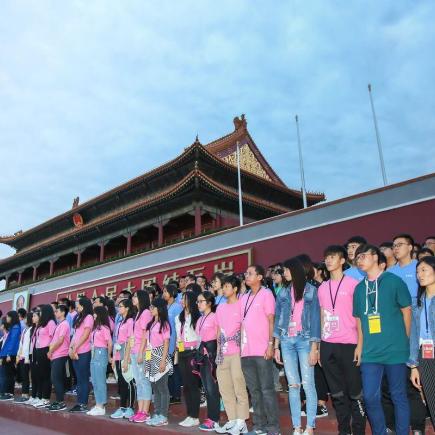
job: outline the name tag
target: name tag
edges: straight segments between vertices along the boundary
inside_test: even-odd
[[[328,323],[329,321],[330,332],[335,332],[339,330],[339,316],[331,316],[327,318]]]
[[[422,341],[422,358],[425,359],[434,359],[434,344],[433,340],[429,339]]]
[[[296,337],[297,335],[297,326],[296,322],[292,321],[289,322],[288,331],[288,336],[291,337]]]
[[[381,333],[381,320],[380,315],[369,315],[368,317],[369,329],[369,333],[372,334],[376,334]]]
[[[177,345],[179,353],[180,352],[184,352],[185,348],[184,346],[184,342],[182,341],[178,341]]]
[[[146,361],[150,361],[151,360],[152,350],[151,348],[147,348],[145,352],[145,359]]]

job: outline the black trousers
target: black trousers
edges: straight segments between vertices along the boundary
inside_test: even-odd
[[[220,397],[218,385],[217,381],[215,378],[216,368],[216,364],[212,361],[206,356],[200,368],[201,380],[205,391],[207,402],[207,417],[215,422],[219,422],[220,418]]]
[[[29,394],[30,386],[30,380],[29,376],[30,372],[30,364],[26,364],[24,360],[20,360],[18,367],[18,372],[20,373],[22,385],[22,394],[27,395]]]
[[[11,355],[9,363],[7,362],[6,357],[2,358],[2,364],[4,372],[4,384],[2,393],[14,394],[16,371],[15,361],[16,357]]]
[[[48,347],[42,348],[35,348],[33,351],[33,355],[35,359],[35,373],[32,372],[32,384],[35,379],[33,375],[38,378],[37,384],[37,388],[36,397],[40,399],[45,399],[49,400],[51,395],[51,366],[50,361],[47,357]],[[33,386],[32,388],[32,397],[33,395]]]
[[[362,382],[359,368],[353,360],[356,345],[352,344],[330,343],[322,341],[320,348],[320,356],[321,362],[331,394],[338,424],[339,434],[348,434],[352,432],[355,435],[361,435],[365,434],[366,419],[362,396]]]
[[[115,364],[117,375],[118,381],[118,385],[120,396],[120,407],[125,408],[129,407],[133,409],[136,398],[136,387],[134,379],[128,383],[127,383],[122,374],[121,361],[116,361]]]
[[[170,397],[175,398],[180,398],[181,396],[181,376],[180,369],[178,364],[174,365],[174,358],[175,357],[171,356],[173,364],[173,375],[169,376],[168,381],[168,386],[170,394]]]
[[[64,400],[65,389],[66,371],[66,366],[68,357],[60,357],[55,359],[51,361],[51,381],[54,386],[56,397],[56,402],[63,402]]]
[[[192,361],[197,351],[191,351],[179,352],[178,365],[179,365],[183,386],[183,392],[187,410],[187,416],[194,418],[199,418],[200,398],[200,393],[199,380],[198,376],[193,373]]]

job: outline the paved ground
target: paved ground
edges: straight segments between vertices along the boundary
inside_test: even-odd
[[[64,435],[64,433],[50,430],[30,425],[1,417],[0,418],[0,433],[10,435]]]

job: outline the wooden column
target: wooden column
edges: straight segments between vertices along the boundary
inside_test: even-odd
[[[160,223],[158,223],[158,245],[159,247],[163,245],[164,235],[163,225],[160,221]]]
[[[39,263],[38,265],[34,265],[33,268],[33,273],[32,280],[35,281],[36,281],[37,277],[37,270],[39,266]]]
[[[124,235],[125,239],[126,237],[126,253],[127,255],[131,254],[132,248],[132,238],[136,233],[138,231],[132,231],[125,234]]]
[[[58,257],[54,257],[49,260],[50,264],[50,268],[49,275],[52,276],[54,272],[54,263],[60,258]]]
[[[100,252],[99,261],[102,262],[104,261],[105,247],[105,245],[110,241],[108,240],[104,240],[99,242],[100,250]]]
[[[18,271],[18,284],[19,286],[22,282],[22,278],[23,270],[19,270],[21,271]]]
[[[201,218],[201,207],[198,205],[196,205],[195,208],[195,236],[197,236],[201,234],[202,225]]]
[[[6,275],[5,276],[5,289],[8,289],[9,284],[10,274]]]

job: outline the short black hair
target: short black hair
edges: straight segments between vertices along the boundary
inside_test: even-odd
[[[69,310],[67,306],[62,304],[59,304],[57,308],[57,310],[58,310],[64,313],[65,317],[66,317],[67,313],[68,315]]]
[[[119,294],[119,295],[123,295],[126,296],[127,299],[131,299],[132,297],[132,293],[128,290],[122,290]]]
[[[362,236],[357,235],[349,238],[345,244],[346,248],[348,244],[353,243],[357,243],[361,245],[362,244],[367,244],[367,240]]]
[[[196,284],[196,278],[197,278],[194,274],[190,273],[186,275],[185,278],[188,279],[193,280]]]
[[[67,306],[68,310],[71,306],[71,301],[67,298],[61,298],[60,300],[59,298],[59,303],[63,305]]]
[[[383,242],[378,246],[381,248],[392,248],[393,246],[393,242]]]
[[[334,255],[336,254],[345,259],[346,262],[348,257],[346,249],[343,246],[339,245],[329,245],[324,251],[324,257],[326,257],[329,255]]]
[[[379,254],[379,259],[378,264],[383,264],[381,263],[387,264],[387,259],[385,255],[381,251]]]
[[[412,246],[416,245],[415,244],[415,242],[412,236],[406,233],[396,235],[393,239],[393,243],[396,239],[401,238],[403,238],[407,240],[408,243]]]
[[[225,284],[229,284],[233,287],[231,288],[237,288],[236,294],[237,293],[240,291],[241,283],[239,278],[235,275],[231,275],[229,276],[225,276],[221,282],[223,287]]]
[[[168,284],[164,286],[164,287],[168,293],[172,298],[176,298],[178,294],[178,289],[176,285],[172,284]]]
[[[380,250],[377,246],[369,244],[363,244],[358,247],[355,253],[355,258],[357,258],[359,254],[364,253],[370,251],[372,254],[377,255],[378,259],[378,265],[380,264],[381,254],[382,254]]]
[[[27,315],[27,313],[26,309],[22,308],[18,308],[17,310],[18,316],[22,318],[23,319],[25,319]]]
[[[264,267],[258,264],[254,264],[249,266],[250,267],[254,268],[255,272],[259,275],[261,275],[264,279],[265,275],[265,271]]]
[[[434,253],[430,248],[424,247],[420,249],[417,253],[417,257],[422,253],[426,253],[430,255],[430,256],[434,256]]]

